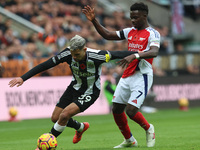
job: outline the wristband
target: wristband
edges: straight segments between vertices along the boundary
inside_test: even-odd
[[[133,54],[136,56],[136,59],[139,59],[140,57],[138,53]]]

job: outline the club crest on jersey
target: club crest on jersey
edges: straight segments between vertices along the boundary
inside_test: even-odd
[[[78,63],[76,62],[72,62],[71,66],[74,67],[78,68]]]

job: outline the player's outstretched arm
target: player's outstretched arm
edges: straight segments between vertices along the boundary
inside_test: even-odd
[[[134,54],[140,55],[137,53],[139,52],[131,51],[109,51],[109,52],[111,55],[111,60],[116,59],[122,59],[116,63],[120,63],[118,64],[123,68],[127,67],[129,63],[135,59],[136,59],[136,56]]]
[[[159,49],[159,48],[155,46],[151,46],[149,51],[145,52],[141,51],[138,51],[138,54],[134,55],[136,54],[132,54],[128,56],[127,56],[121,60],[116,63],[120,63],[118,64],[123,68],[127,67],[133,60],[137,59],[141,59],[152,58],[157,57]]]
[[[88,20],[92,22],[98,33],[104,38],[108,40],[121,40],[117,35],[115,31],[110,31],[105,28],[99,23],[95,17],[95,15],[94,8],[92,8],[88,5],[83,8],[85,9],[82,9],[82,11],[86,16]]]
[[[15,87],[13,86],[17,85],[17,87],[21,86],[23,83],[24,82],[22,78],[20,77],[16,77],[18,78],[13,79],[9,82],[9,86],[11,87]]]

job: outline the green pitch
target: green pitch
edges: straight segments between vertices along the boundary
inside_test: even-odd
[[[132,121],[128,120],[132,133],[138,141],[139,147],[132,149],[142,150],[146,149],[159,150],[200,150],[200,108],[190,108],[188,112],[182,112],[177,109],[169,110],[161,110],[154,114],[143,114],[149,122],[154,124],[155,128],[156,138],[156,144],[154,148],[146,148],[146,138],[144,130],[138,125]],[[57,139],[58,141],[58,146],[57,150],[111,150],[113,146],[120,144],[123,140],[122,136],[114,122],[112,115],[102,115],[98,116],[87,116],[75,117],[76,120],[81,121],[86,121],[90,123],[90,128],[83,135],[82,139],[79,143],[75,144],[72,143],[72,139],[74,135],[75,131],[73,129],[67,128],[65,130]],[[0,122],[0,146],[2,150],[35,150],[38,137],[42,134],[50,131],[50,130],[53,125],[49,119],[38,119],[36,120],[25,120],[18,122]]]

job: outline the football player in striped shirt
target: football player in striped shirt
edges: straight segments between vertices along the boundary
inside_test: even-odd
[[[113,108],[112,110],[115,121],[119,128],[125,139],[120,145],[114,147],[114,148],[135,147],[139,145],[136,140],[133,136],[130,130],[127,120],[126,113],[130,119],[137,123],[146,131],[146,135],[147,147],[153,147],[155,144],[155,135],[154,126],[147,121],[139,110],[146,96],[148,91],[151,87],[153,82],[153,73],[152,66],[153,58],[157,56],[159,50],[160,44],[160,33],[150,26],[149,25],[147,20],[148,12],[148,6],[141,2],[139,3],[134,3],[130,8],[130,18],[133,26],[124,29],[120,31],[110,31],[101,25],[95,17],[94,9],[89,6],[85,6],[82,11],[86,16],[88,20],[92,22],[98,33],[103,37],[108,40],[124,40],[124,39],[128,41],[128,51],[134,51],[139,53],[128,56],[121,60],[122,67],[128,66],[127,67],[122,76],[118,84],[113,97]]]
[[[27,80],[37,74],[41,72],[56,66],[57,65],[65,62],[69,64],[73,76],[70,84],[66,90],[61,97],[54,110],[52,115],[51,120],[55,123],[50,132],[56,137],[60,135],[64,130],[66,126],[73,128],[77,131],[73,139],[73,144],[78,143],[81,139],[82,135],[89,127],[89,123],[85,122],[81,123],[71,118],[79,113],[83,112],[95,102],[99,96],[101,87],[100,82],[101,68],[102,64],[108,62],[113,59],[123,58],[129,55],[133,55],[137,52],[125,51],[115,51],[99,50],[93,49],[86,47],[86,40],[80,36],[76,34],[70,41],[70,46],[48,60],[36,66],[26,73],[20,77],[14,79],[9,82],[10,87],[16,86],[20,86]]]

